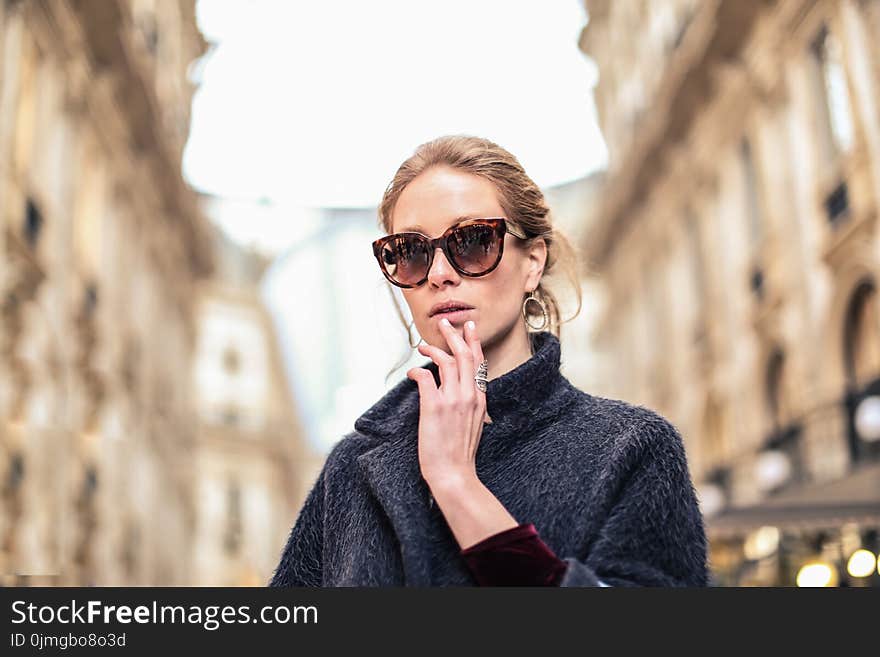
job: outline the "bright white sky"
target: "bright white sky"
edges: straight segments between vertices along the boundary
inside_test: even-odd
[[[580,0],[488,0],[402,1],[198,0],[197,11],[200,29],[217,48],[192,69],[194,81],[200,85],[195,97],[190,138],[184,156],[184,175],[200,191],[238,199],[269,199],[273,205],[287,207],[375,207],[398,165],[422,142],[446,133],[468,133],[488,137],[514,153],[539,186],[545,187],[575,179],[605,165],[606,151],[594,119],[592,92],[597,76],[596,67],[577,48],[577,37],[587,18]],[[232,236],[247,240],[247,226],[225,226]]]
[[[210,202],[208,215],[235,241],[277,255],[323,226],[321,207],[375,208],[398,166],[419,144],[444,134],[464,133],[488,137],[516,155],[531,177],[543,188],[580,178],[606,165],[606,150],[596,123],[592,90],[597,81],[596,67],[576,47],[586,17],[580,0],[337,0],[198,0],[199,27],[216,48],[192,67],[191,75],[198,88],[194,100],[190,137],[184,155],[184,176],[199,190],[223,199]],[[341,257],[349,267],[306,284],[315,249],[298,251],[296,257],[278,258],[264,286],[268,305],[278,321],[288,372],[314,439],[325,446],[343,434],[364,409],[384,392],[383,375],[397,358],[396,347],[376,348],[398,338],[384,284],[366,245],[373,236],[355,225],[322,248],[347,249]],[[304,317],[303,306],[310,308],[311,321],[336,322],[332,345],[324,345]],[[310,372],[305,386],[298,372]]]

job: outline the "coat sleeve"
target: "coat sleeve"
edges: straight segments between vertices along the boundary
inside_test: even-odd
[[[323,564],[324,486],[325,465],[307,497],[291,531],[279,563],[269,584],[270,587],[322,587]]]
[[[562,557],[567,566],[558,585],[570,587],[594,586],[706,587],[708,580],[707,545],[702,516],[688,469],[684,446],[678,430],[662,416],[655,414],[638,422],[622,445],[623,456],[610,466],[618,473],[610,476],[610,480],[622,479],[606,520],[593,543],[583,548],[586,554]]]

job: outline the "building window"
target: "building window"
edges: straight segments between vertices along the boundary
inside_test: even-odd
[[[709,470],[717,469],[724,465],[727,454],[724,430],[722,408],[716,399],[709,399],[704,410],[703,425],[704,436],[703,441],[705,458],[704,462],[708,465]]]
[[[679,47],[683,41],[688,28],[691,23],[695,13],[695,7],[687,7],[677,19],[678,22],[675,29],[675,35],[671,43],[671,49],[673,50]]]
[[[25,463],[23,455],[16,450],[9,458],[9,463],[4,488],[4,494],[10,494],[19,491],[20,487],[24,480],[25,468]]]
[[[699,219],[692,211],[688,211],[686,217],[686,228],[689,254],[697,312],[697,316],[701,317],[707,302],[707,293],[706,268]]]
[[[241,547],[242,535],[241,489],[237,481],[231,480],[228,485],[227,490],[227,513],[226,528],[224,534],[224,547],[228,555],[234,555],[238,553]]]
[[[842,47],[831,31],[823,24],[811,47],[812,55],[815,65],[817,91],[821,93],[822,99],[817,105],[821,110],[820,120],[824,137],[825,159],[833,159],[837,154],[848,152],[853,145],[854,131],[851,103],[847,86]]]
[[[748,222],[750,244],[754,248],[761,242],[763,235],[763,226],[757,173],[752,149],[748,139],[742,139],[740,146],[740,159],[743,172],[744,198]]]
[[[238,374],[241,368],[241,358],[239,352],[232,346],[226,348],[223,354],[223,366],[226,372],[231,376]]]
[[[154,0],[136,0],[133,7],[134,21],[135,27],[139,31],[145,47],[150,54],[154,56],[157,54],[159,45],[159,31],[156,13],[157,7]]]
[[[758,300],[763,300],[766,294],[765,283],[765,275],[763,265],[758,258],[761,243],[764,238],[764,222],[760,198],[759,178],[751,143],[746,137],[740,141],[739,156],[743,179],[743,203],[747,226],[749,246],[752,264],[749,274],[749,286],[752,292]]]
[[[83,313],[85,318],[91,318],[98,304],[98,291],[96,283],[92,281],[86,285],[83,296]]]
[[[833,228],[842,223],[849,215],[849,190],[846,182],[842,181],[829,193],[824,202],[824,207],[827,219]]]
[[[141,536],[139,528],[134,522],[130,520],[125,528],[120,558],[124,571],[131,581],[137,573],[138,567],[139,546],[141,545]]]
[[[25,214],[23,229],[23,234],[27,243],[32,249],[35,248],[39,240],[43,224],[43,219],[42,214],[34,201],[29,198],[26,203]]]
[[[230,402],[223,406],[221,413],[221,423],[227,427],[234,428],[239,426],[241,419],[238,407],[234,402]]]
[[[644,292],[647,297],[644,307],[646,312],[647,336],[653,351],[650,355],[652,372],[652,392],[658,395],[662,395],[666,393],[668,369],[665,365],[664,359],[669,350],[669,330],[667,312],[668,305],[666,300],[664,260],[660,259],[652,264],[643,267],[642,272],[643,279],[642,284]]]
[[[785,395],[784,373],[785,369],[785,357],[781,349],[775,349],[769,359],[766,374],[765,398],[767,411],[774,431],[778,430],[788,417],[787,401]]]

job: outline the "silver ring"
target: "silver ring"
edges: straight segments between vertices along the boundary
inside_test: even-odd
[[[478,389],[485,393],[487,388],[488,360],[483,360],[478,369],[474,377],[475,383]]]

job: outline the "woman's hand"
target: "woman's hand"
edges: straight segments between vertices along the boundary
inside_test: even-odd
[[[418,444],[420,466],[423,477],[431,487],[447,482],[476,480],[476,455],[484,422],[491,422],[486,413],[486,394],[477,388],[474,377],[484,357],[474,323],[470,321],[465,324],[464,339],[446,319],[441,319],[440,329],[451,349],[453,356],[439,348],[425,344],[418,347],[420,353],[431,358],[438,366],[441,384],[438,388],[430,371],[420,367],[408,370],[407,377],[418,383],[420,399],[420,412]]]

